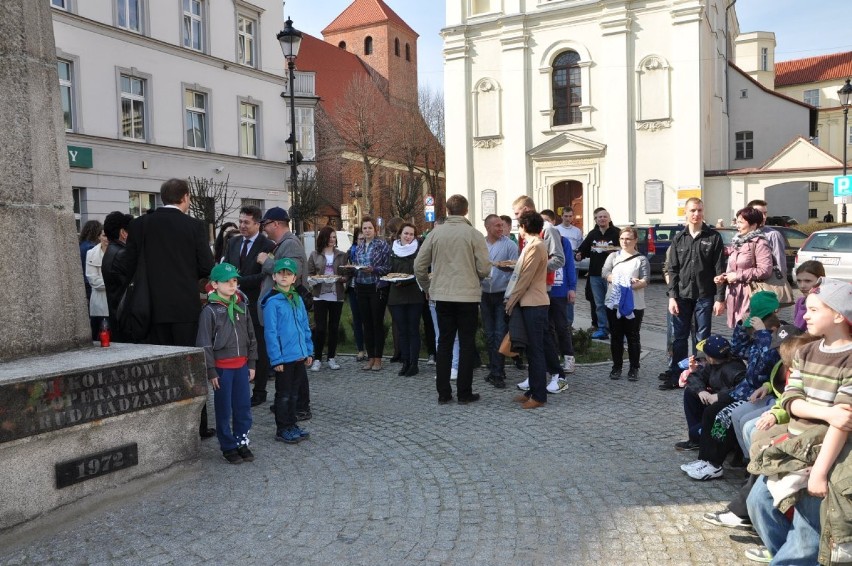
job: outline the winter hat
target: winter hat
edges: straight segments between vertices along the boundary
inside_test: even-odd
[[[762,319],[777,311],[780,305],[777,295],[773,292],[769,291],[759,291],[751,296],[749,304],[749,316],[743,320],[743,326],[747,328],[751,327],[750,318],[757,317]]]

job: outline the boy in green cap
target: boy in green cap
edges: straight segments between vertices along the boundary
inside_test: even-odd
[[[228,263],[220,263],[211,270],[209,281],[213,290],[208,296],[208,302],[200,314],[196,345],[204,349],[208,378],[214,390],[214,401],[217,437],[225,460],[232,464],[255,460],[249,445],[248,434],[252,424],[250,383],[254,378],[257,355],[257,345],[245,296],[237,289],[239,273],[236,267]]]
[[[270,364],[276,375],[275,399],[276,441],[295,444],[309,437],[309,433],[296,425],[296,409],[300,386],[307,378],[306,367],[312,364],[313,343],[306,309],[295,287],[295,282],[298,271],[298,264],[292,258],[282,258],[275,261],[273,275],[274,286],[261,300],[267,349]]]

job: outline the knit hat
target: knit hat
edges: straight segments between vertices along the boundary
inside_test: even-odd
[[[729,341],[721,335],[714,334],[706,339],[699,342],[696,346],[698,350],[703,352],[709,356],[716,359],[725,359],[729,357],[731,352],[731,347]]]
[[[240,275],[237,269],[234,265],[227,263],[222,263],[215,265],[210,274],[209,281],[214,282],[224,282],[235,278],[239,279]]]
[[[770,349],[777,349],[785,340],[801,335],[803,332],[793,324],[785,324],[776,329],[773,333],[770,345]]]
[[[743,320],[743,326],[747,328],[751,327],[750,318],[757,317],[762,319],[777,311],[780,305],[777,295],[773,292],[769,291],[759,291],[751,296],[749,304],[749,316]]]
[[[843,316],[847,323],[852,324],[852,284],[840,280],[823,277],[817,281],[817,286],[812,289],[810,293],[815,295],[825,304],[831,309]]]
[[[274,265],[274,272],[278,272],[283,270],[287,270],[291,272],[295,275],[298,274],[298,265],[293,259],[289,258],[281,258],[276,261]]]

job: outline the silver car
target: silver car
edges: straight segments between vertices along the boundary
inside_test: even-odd
[[[795,263],[796,268],[805,261],[812,260],[820,261],[824,266],[827,277],[852,282],[852,226],[843,226],[813,232],[797,252]]]

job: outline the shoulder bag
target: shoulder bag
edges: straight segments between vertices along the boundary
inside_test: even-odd
[[[771,255],[773,267],[769,277],[764,280],[748,282],[751,294],[761,291],[766,291],[773,292],[778,298],[780,307],[787,307],[793,305],[795,301],[792,289],[787,280],[781,272],[777,264],[774,254]],[[753,247],[753,261],[756,268],[756,242]]]

